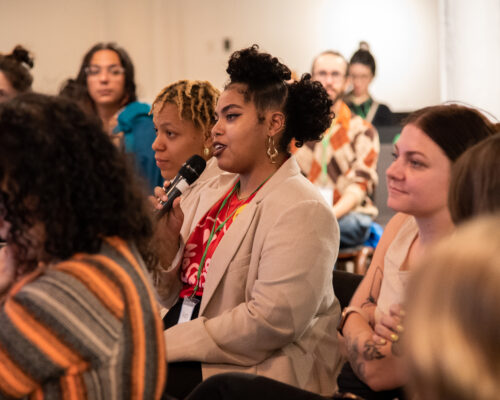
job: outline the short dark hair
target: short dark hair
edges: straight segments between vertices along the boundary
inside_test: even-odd
[[[267,53],[261,52],[256,44],[252,46],[235,52],[231,55],[227,69],[230,79],[227,88],[234,84],[240,83],[246,86],[244,95],[246,101],[253,101],[259,113],[272,107],[282,110],[285,116],[285,129],[279,143],[280,149],[286,152],[292,139],[296,139],[296,146],[300,147],[305,141],[319,140],[323,132],[330,126],[333,115],[331,111],[332,102],[327,93],[320,83],[312,81],[310,74],[304,74],[299,81],[287,83],[291,76],[291,70],[276,58]]]
[[[38,261],[28,250],[31,244],[29,230],[38,223],[42,223],[46,234],[40,245],[48,259],[65,259],[78,252],[95,253],[99,251],[103,237],[117,236],[136,243],[139,248],[145,248],[152,232],[152,225],[140,186],[125,158],[102,130],[97,117],[86,115],[74,102],[61,98],[32,93],[26,93],[0,105],[0,201],[0,211],[11,226],[6,242],[15,245],[18,264],[26,266],[24,272],[35,267]]]
[[[76,79],[70,79],[65,82],[60,90],[60,94],[82,103],[84,110],[96,113],[95,104],[88,93],[86,68],[88,67],[93,56],[97,51],[104,50],[110,50],[115,52],[119,57],[121,65],[125,71],[124,99],[126,99],[126,104],[133,102],[137,100],[135,79],[134,78],[134,67],[130,57],[126,51],[115,43],[111,42],[107,43],[102,42],[96,44],[90,49],[86,53],[83,58]]]
[[[447,104],[427,107],[418,110],[412,113],[403,121],[403,125],[411,124],[419,128],[437,144],[444,152],[449,159],[453,162],[467,149],[482,140],[492,135],[495,131],[493,124],[482,114],[474,108],[456,104]]]
[[[485,213],[492,213],[500,211],[500,170],[500,132],[474,145],[460,156],[452,167],[450,187],[448,201],[451,216],[453,221],[457,224],[477,215]]]
[[[360,42],[359,48],[352,56],[349,62],[349,66],[356,63],[362,64],[370,68],[372,75],[375,76],[376,70],[376,65],[375,60],[373,56],[369,50],[369,47],[367,43],[363,41],[364,42]]]
[[[32,55],[23,47],[21,45],[17,45],[10,54],[0,54],[0,70],[16,91],[22,93],[31,90],[31,86],[33,81],[33,78],[29,70],[33,67],[34,63]]]

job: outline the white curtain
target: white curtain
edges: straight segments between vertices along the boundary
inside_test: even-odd
[[[500,120],[500,0],[440,0],[439,8],[440,18],[440,59],[441,101],[458,101],[470,104],[489,112],[494,115],[496,120]]]

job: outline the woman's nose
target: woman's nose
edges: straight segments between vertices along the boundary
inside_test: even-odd
[[[215,124],[212,128],[211,131],[211,135],[213,141],[215,137],[222,135],[221,126],[220,120],[217,120]]]
[[[152,144],[152,148],[155,152],[163,150],[165,147],[161,140],[159,134],[155,139]]]
[[[400,164],[398,159],[395,159],[386,170],[386,175],[388,179],[401,179],[402,177],[402,172]]]

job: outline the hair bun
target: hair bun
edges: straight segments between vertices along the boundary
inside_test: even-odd
[[[32,56],[30,55],[29,51],[20,45],[17,45],[12,52],[8,57],[10,57],[16,60],[17,62],[26,64],[29,68],[32,68],[34,64],[34,60]]]
[[[359,44],[359,50],[370,51],[370,47],[368,43],[365,41],[360,41]]]
[[[286,113],[288,117],[287,129],[287,133],[291,138],[295,138],[297,147],[301,147],[304,142],[318,140],[331,124],[333,113],[331,112],[332,102],[327,93],[320,82],[312,81],[310,74],[304,74],[299,82],[294,82],[289,85],[289,94],[286,106]]]
[[[226,70],[232,83],[245,83],[251,86],[257,86],[266,85],[287,80],[291,78],[291,73],[290,69],[276,58],[266,53],[260,53],[258,45],[254,44],[253,46],[234,52],[231,56]]]

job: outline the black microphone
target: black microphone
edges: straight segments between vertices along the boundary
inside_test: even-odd
[[[158,218],[160,218],[171,209],[174,201],[179,196],[199,177],[206,167],[206,162],[200,155],[193,155],[183,164],[175,178],[172,181],[170,185],[166,190],[168,198],[166,202],[160,201],[162,208],[158,214]]]

